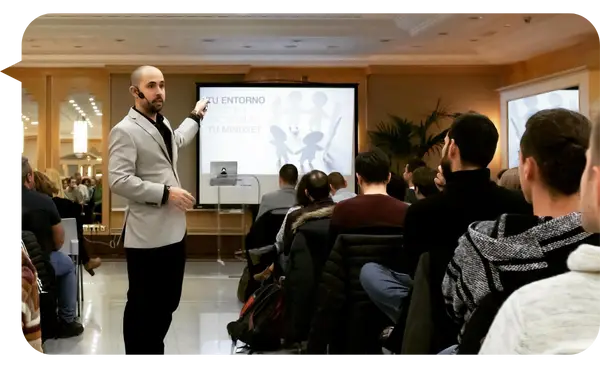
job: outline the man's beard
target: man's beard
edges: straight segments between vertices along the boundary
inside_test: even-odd
[[[159,113],[162,109],[163,105],[163,101],[161,99],[160,102],[160,106],[155,99],[154,101],[153,99],[152,103],[148,102],[147,107],[148,111],[150,114],[154,114]]]

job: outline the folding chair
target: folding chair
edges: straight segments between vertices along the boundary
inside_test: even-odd
[[[78,317],[81,317],[81,305],[83,302],[83,279],[82,266],[79,260],[79,244],[77,228],[77,220],[74,218],[64,218],[61,220],[65,233],[65,242],[60,251],[70,257],[75,263],[75,269],[77,280],[77,309]]]

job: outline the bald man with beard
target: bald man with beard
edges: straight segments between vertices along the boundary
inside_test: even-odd
[[[167,119],[160,112],[166,99],[165,80],[160,70],[151,66],[141,66],[132,73],[129,91],[134,100],[134,105],[123,119],[112,128],[109,139],[109,182],[111,191],[127,200],[123,233],[129,284],[123,324],[123,329],[126,354],[164,354],[164,340],[172,320],[172,313],[179,307],[186,260],[185,249],[186,221],[186,211],[193,207],[196,199],[182,187],[177,172],[178,149],[192,142],[199,129],[208,101],[199,100],[188,116],[174,131]]]

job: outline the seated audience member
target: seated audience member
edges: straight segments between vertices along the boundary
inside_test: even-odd
[[[355,197],[356,195],[355,193],[348,190],[347,187],[347,182],[340,172],[333,172],[328,175],[328,179],[332,200],[337,203],[343,200]]]
[[[458,244],[458,240],[464,233],[472,222],[480,220],[492,220],[504,213],[531,213],[532,209],[526,202],[521,194],[497,186],[491,179],[490,171],[487,167],[494,157],[499,137],[497,129],[488,117],[477,113],[467,113],[456,117],[449,129],[442,152],[441,169],[443,173],[444,187],[442,192],[431,195],[410,206],[405,219],[404,246],[409,267],[409,274],[412,278],[420,257],[423,253],[429,252],[430,268],[428,283],[433,290],[430,294],[432,312],[429,317],[436,335],[430,343],[432,351],[439,351],[456,343],[457,329],[447,314],[441,288],[446,269]],[[394,285],[381,284],[379,288],[393,290]],[[398,296],[394,303],[399,306],[403,300]]]
[[[582,244],[568,256],[567,265],[570,272],[526,285],[512,294],[500,309],[484,341],[479,354],[577,354],[589,348],[597,338],[600,322],[600,247],[587,244]],[[582,211],[582,227],[590,233],[600,233],[600,122],[597,122],[592,129],[588,151],[586,168],[581,178],[580,193],[580,207]]]
[[[76,172],[73,177],[76,181],[76,188],[80,191],[82,198],[83,203],[87,203],[89,200],[89,190],[87,186],[86,186],[84,182],[85,180],[79,172]]]
[[[598,236],[585,232],[581,225],[581,215],[579,211],[579,190],[581,177],[586,165],[586,152],[589,142],[591,126],[589,120],[579,113],[564,109],[550,109],[538,112],[528,119],[520,144],[520,157],[519,168],[521,185],[526,199],[533,205],[533,215],[503,214],[497,220],[477,222],[470,225],[465,235],[461,237],[453,258],[448,266],[442,287],[449,313],[458,326],[464,326],[483,298],[492,293],[506,297],[519,288],[533,282],[567,272],[567,257],[582,244],[599,245]],[[478,326],[487,331],[488,326]]]
[[[71,178],[69,181],[69,185],[67,189],[64,191],[65,195],[66,198],[80,205],[83,205],[84,201],[84,197],[81,190],[79,188],[77,182],[75,178]],[[80,211],[82,211],[82,208],[80,208]]]
[[[413,179],[414,191],[417,199],[420,200],[434,194],[439,193],[439,189],[437,187],[435,183],[435,179],[437,175],[436,171],[427,167],[420,167],[413,172]]]
[[[25,338],[32,347],[42,353],[42,341],[40,311],[39,289],[36,269],[30,259],[24,246],[22,246],[22,322],[22,330]]]
[[[75,218],[77,222],[77,226],[79,245],[79,260],[87,272],[92,276],[95,274],[94,269],[98,268],[101,264],[100,258],[90,258],[85,247],[86,242],[83,233],[83,219],[80,206],[65,198],[63,188],[56,185],[60,185],[60,175],[55,169],[47,169],[48,176],[38,171],[34,171],[35,188],[37,192],[48,195],[52,200],[56,206],[59,214],[61,218]]]
[[[507,189],[519,191],[521,190],[521,187],[518,168],[512,168],[507,170],[501,177],[498,181],[498,185]]]
[[[407,189],[408,187],[402,175],[398,175],[392,172],[391,171],[390,179],[386,186],[386,191],[388,195],[394,198],[404,202],[405,200]]]
[[[55,205],[48,196],[35,191],[34,174],[27,158],[22,157],[22,207],[23,217],[22,230],[27,230],[33,232],[44,251],[50,254],[50,262],[55,272],[58,290],[58,306],[59,326],[58,337],[71,337],[80,335],[83,331],[83,326],[75,320],[76,312],[77,279],[73,262],[70,257],[59,251],[64,242],[64,230],[61,223],[61,218]]]
[[[329,189],[328,176],[323,172],[318,170],[314,170],[308,173],[305,192],[311,203],[288,214],[284,224],[283,245],[283,251],[286,256],[289,254],[295,232],[298,226],[310,218],[330,217],[334,204],[329,194]]]
[[[279,230],[276,236],[275,244],[274,245],[278,254],[283,254],[283,238],[285,227],[289,214],[310,204],[311,200],[306,193],[307,185],[309,174],[304,174],[301,178],[296,189],[296,203],[290,208],[286,214]],[[272,264],[264,271],[254,276],[256,280],[264,280],[268,278],[274,270],[274,264]],[[285,270],[285,256],[280,262],[280,264]]]
[[[387,194],[387,185],[390,180],[390,159],[380,148],[374,148],[370,151],[358,154],[355,160],[355,171],[360,191],[360,195],[336,204],[331,220],[330,231],[331,247],[339,234],[350,232],[356,232],[362,228],[385,228],[389,227],[404,228],[404,218],[409,205]]]
[[[258,219],[262,214],[274,209],[285,208],[289,208],[293,206],[295,201],[295,189],[298,179],[298,170],[293,164],[285,164],[280,168],[279,175],[279,188],[281,189],[263,195],[256,218]]]
[[[407,190],[406,188],[405,202],[412,204],[419,200],[418,199],[415,192],[414,180],[413,179],[413,174],[415,170],[421,167],[426,167],[425,163],[422,159],[418,158],[413,158],[406,164],[404,173],[403,174],[403,178],[406,182],[408,186]]]

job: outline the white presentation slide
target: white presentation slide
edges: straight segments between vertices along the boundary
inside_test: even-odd
[[[556,90],[549,92],[530,96],[514,100],[508,102],[508,152],[509,168],[518,167],[519,163],[519,159],[520,141],[524,131],[527,120],[534,114],[540,110],[552,108],[565,108],[570,110],[579,112],[579,90]]]
[[[278,173],[282,165],[287,163],[296,165],[300,176],[316,168],[328,174],[334,171],[340,172],[347,179],[350,190],[354,190],[355,104],[355,89],[351,87],[280,86],[275,85],[263,86],[199,86],[199,96],[211,100],[200,131],[198,164],[199,182],[199,204],[214,204],[218,202],[217,188],[210,186],[211,162],[237,161],[237,169],[243,183],[236,187],[220,187],[220,202],[224,204],[258,203],[263,194],[278,189]],[[256,176],[260,183],[260,193],[255,181],[251,176]]]

